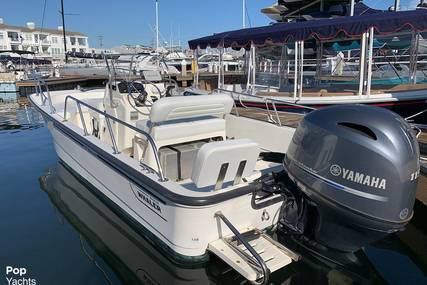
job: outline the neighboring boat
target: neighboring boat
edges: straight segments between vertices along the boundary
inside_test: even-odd
[[[219,54],[208,53],[201,55],[198,59],[198,68],[199,72],[213,72],[217,73],[220,67],[220,61],[219,63],[220,58]],[[243,60],[240,60],[229,53],[224,53],[222,56],[222,64],[224,68],[225,72],[241,71],[243,66]]]
[[[189,72],[190,73],[192,69],[192,58],[181,51],[172,51],[165,55],[163,59],[165,63],[169,68],[174,68],[168,73],[173,74],[185,73]],[[183,71],[183,66],[184,67],[184,73]]]
[[[310,0],[279,0],[276,4],[261,10],[261,12],[271,19],[278,22],[284,22],[316,19],[337,17],[350,16],[353,9],[353,15],[371,14],[381,12],[381,10],[372,9],[361,2],[356,1],[352,10],[349,0],[318,0],[314,1]]]
[[[110,206],[144,229],[143,233],[162,251],[176,261],[190,263],[205,262],[210,253],[218,256],[250,281],[268,284],[269,274],[300,258],[299,254],[293,252],[271,238],[266,231],[274,231],[278,221],[288,230],[314,240],[328,247],[351,252],[390,233],[403,229],[412,217],[419,169],[419,150],[415,137],[406,121],[395,114],[382,109],[363,106],[345,106],[314,111],[304,117],[297,128],[242,115],[246,109],[236,108],[232,96],[225,94],[190,96],[162,96],[153,100],[146,90],[147,81],[115,81],[110,69],[109,81],[104,89],[59,91],[49,92],[47,86],[38,87],[35,94],[29,96],[30,101],[46,120],[59,158],[86,182],[92,185]],[[275,112],[278,118],[288,114]],[[337,229],[345,234],[336,235]]]
[[[112,59],[112,64],[116,75],[122,77],[127,77],[135,75],[140,76],[146,71],[152,71],[162,73],[162,74],[177,73],[177,70],[173,67],[167,66],[163,60],[157,54],[151,53],[127,54],[107,54],[103,55],[99,54],[81,53],[74,52],[72,53],[67,53],[70,59],[74,58],[74,62],[71,62],[58,67],[59,73],[62,76],[102,77],[107,78],[109,74],[107,64],[106,66],[105,58]]]
[[[0,73],[8,73],[15,76],[15,81],[24,80],[32,80],[32,74],[36,73],[38,77],[47,78],[51,76],[53,71],[52,64],[50,60],[43,58],[37,58],[34,52],[17,50],[0,50]]]
[[[374,56],[374,41],[378,38],[404,34],[419,35],[427,30],[427,11],[423,9],[413,11],[385,12],[357,16],[288,23],[279,23],[268,26],[225,32],[189,41],[190,49],[222,48],[249,49],[248,81],[242,93],[235,96],[236,103],[247,106],[260,107],[266,106],[263,98],[275,99],[275,106],[268,106],[272,109],[294,112],[299,112],[305,109],[291,104],[295,104],[316,108],[340,104],[365,104],[387,108],[403,116],[408,117],[427,109],[427,86],[423,69],[427,62],[419,60],[417,52],[420,36],[412,37],[412,51],[406,66],[397,71],[402,62],[387,63],[383,56]],[[322,46],[330,43],[359,41],[361,54],[352,57],[353,61],[358,63],[359,70],[356,81],[354,75],[346,76],[326,74],[322,74],[322,67],[325,61],[322,55]],[[267,45],[268,51],[275,48],[279,58],[275,68],[266,68],[258,64],[257,60],[266,55],[261,52]],[[305,48],[317,46],[316,58],[304,58]],[[341,52],[334,69],[343,69],[345,55]],[[227,86],[220,80],[219,88],[239,91],[239,86]],[[314,62],[314,71],[308,75],[307,62]],[[255,99],[244,94],[253,94],[262,95],[261,99]],[[289,46],[293,46],[294,54],[290,59],[288,55]],[[406,78],[401,77],[405,69],[409,72]],[[392,70],[386,68],[387,65],[393,65]],[[415,118],[422,122],[424,117]],[[274,77],[275,83],[271,82]]]

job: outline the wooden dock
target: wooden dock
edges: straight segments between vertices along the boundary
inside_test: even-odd
[[[238,114],[238,115],[250,118],[267,122],[278,123],[280,122],[281,125],[296,128],[304,116],[303,114],[292,113],[282,112],[276,112],[272,110],[268,112],[267,110],[255,108],[251,108],[237,107],[237,110],[233,110],[233,114]]]
[[[90,86],[101,86],[109,77],[105,75],[95,75],[87,76],[69,75],[71,76],[56,77],[52,77],[45,79],[46,84],[48,85],[50,90],[59,90],[74,89],[78,85],[83,87]],[[199,74],[199,87],[209,91],[217,88],[218,80],[218,75],[215,73],[204,72]],[[163,75],[166,81],[169,77],[176,81],[180,87],[187,87],[192,85],[194,78],[192,73],[188,73],[184,75],[180,74]],[[15,83],[20,95],[25,96],[35,92],[36,81],[32,80],[22,80]],[[240,84],[245,82],[245,74],[242,72],[226,72],[224,75],[225,84]],[[114,79],[119,80],[125,79],[119,76]],[[136,76],[130,79],[139,79]]]

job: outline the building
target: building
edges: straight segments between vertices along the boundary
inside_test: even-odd
[[[34,22],[28,22],[25,27],[19,26],[6,25],[1,17],[0,19],[0,50],[22,50],[35,52],[39,56],[53,59],[55,61],[60,61],[64,59],[63,31],[61,26],[57,29],[42,28],[36,28]],[[84,52],[92,52],[89,48],[88,37],[80,32],[76,32],[66,31],[67,51]]]

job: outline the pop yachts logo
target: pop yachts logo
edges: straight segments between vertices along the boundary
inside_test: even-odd
[[[36,279],[26,277],[27,273],[27,269],[23,267],[20,267],[6,266],[6,280],[8,285],[36,285],[37,283]]]
[[[330,167],[330,172],[333,176],[340,177],[346,180],[363,185],[369,186],[377,189],[381,189],[385,190],[386,188],[387,180],[383,178],[376,177],[352,170],[347,169],[340,166],[336,164],[335,164]]]

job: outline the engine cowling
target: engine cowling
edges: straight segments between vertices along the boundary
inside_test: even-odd
[[[354,251],[370,242],[377,240],[390,233],[403,229],[412,217],[418,178],[420,172],[419,149],[416,139],[406,121],[396,114],[385,109],[361,105],[343,105],[320,109],[305,116],[296,130],[284,160],[284,165],[291,179],[303,193],[305,200],[315,208],[316,217],[314,222],[313,235],[315,240],[326,246],[343,251]]]

